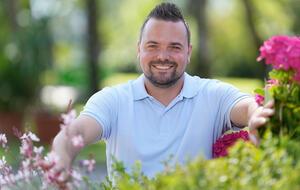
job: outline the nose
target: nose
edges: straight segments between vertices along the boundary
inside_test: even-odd
[[[163,61],[169,60],[169,54],[167,50],[168,49],[161,49],[158,53],[157,58],[158,60]]]

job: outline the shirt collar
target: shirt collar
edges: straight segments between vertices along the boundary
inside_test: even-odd
[[[133,94],[134,100],[140,100],[151,96],[147,93],[147,92],[145,88],[144,81],[144,74],[141,75],[134,81],[132,85],[133,85]]]
[[[191,76],[185,72],[184,75],[184,82],[183,87],[179,95],[180,96],[182,96],[186,98],[192,98],[198,93],[200,85],[196,82],[195,78]]]
[[[183,87],[179,95],[180,96],[187,98],[191,98],[195,96],[198,92],[199,86],[196,82],[194,78],[185,72],[184,75],[184,82]],[[134,100],[140,100],[145,98],[150,97],[145,88],[144,81],[144,74],[141,74],[133,83],[133,94]]]

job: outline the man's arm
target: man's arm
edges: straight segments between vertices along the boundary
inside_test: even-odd
[[[231,112],[230,117],[232,123],[238,126],[248,126],[249,130],[249,137],[253,144],[258,145],[259,141],[258,132],[258,128],[266,124],[267,120],[266,117],[272,116],[274,114],[274,110],[272,108],[274,105],[274,101],[272,100],[268,102],[265,106],[258,106],[254,99],[255,98],[245,98],[236,103],[233,108]]]
[[[73,161],[78,153],[86,146],[99,140],[100,140],[102,133],[102,128],[101,126],[96,120],[89,116],[84,115],[80,115],[77,119],[76,118],[70,126],[69,126],[67,130],[63,130],[59,132],[57,136],[54,139],[52,147],[52,151],[58,155],[60,159],[55,168],[59,170],[64,169],[70,169]],[[77,136],[77,135],[81,135],[83,139],[84,146],[82,147],[75,147],[72,142],[72,137]]]

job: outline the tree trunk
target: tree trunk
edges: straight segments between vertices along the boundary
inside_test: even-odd
[[[9,20],[8,18],[9,22],[9,23],[13,33],[16,33],[18,29],[18,25],[16,17],[17,17],[18,10],[17,1],[15,0],[7,0],[8,12]]]
[[[191,11],[191,15],[196,19],[197,27],[197,40],[198,46],[196,54],[197,60],[198,61],[194,66],[194,74],[200,75],[202,77],[210,77],[211,68],[211,64],[210,53],[208,45],[207,21],[206,9],[207,1],[208,0],[189,0],[189,10]]]
[[[88,53],[88,57],[90,72],[90,93],[92,94],[98,91],[99,86],[98,75],[98,64],[99,50],[99,46],[97,28],[97,0],[87,0],[87,4],[88,24],[88,45],[87,49]]]
[[[257,58],[259,54],[259,49],[262,44],[263,44],[263,40],[259,37],[258,33],[256,30],[254,22],[253,13],[253,7],[250,1],[248,0],[244,0],[241,2],[243,2],[245,9],[246,16],[247,22],[248,28],[249,26],[251,37],[252,35],[253,42],[256,48],[257,52]],[[258,72],[259,72],[259,78],[262,80],[264,80],[266,77],[269,70],[265,64],[261,64],[261,66]]]

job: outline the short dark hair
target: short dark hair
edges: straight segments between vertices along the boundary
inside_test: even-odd
[[[140,37],[139,39],[141,42],[142,38],[142,34],[145,26],[148,21],[152,18],[154,18],[160,20],[176,22],[181,21],[183,22],[187,32],[187,37],[188,47],[190,44],[190,30],[188,24],[185,20],[181,11],[178,6],[172,3],[169,3],[165,2],[156,6],[149,14],[144,21],[142,26],[140,30]]]

